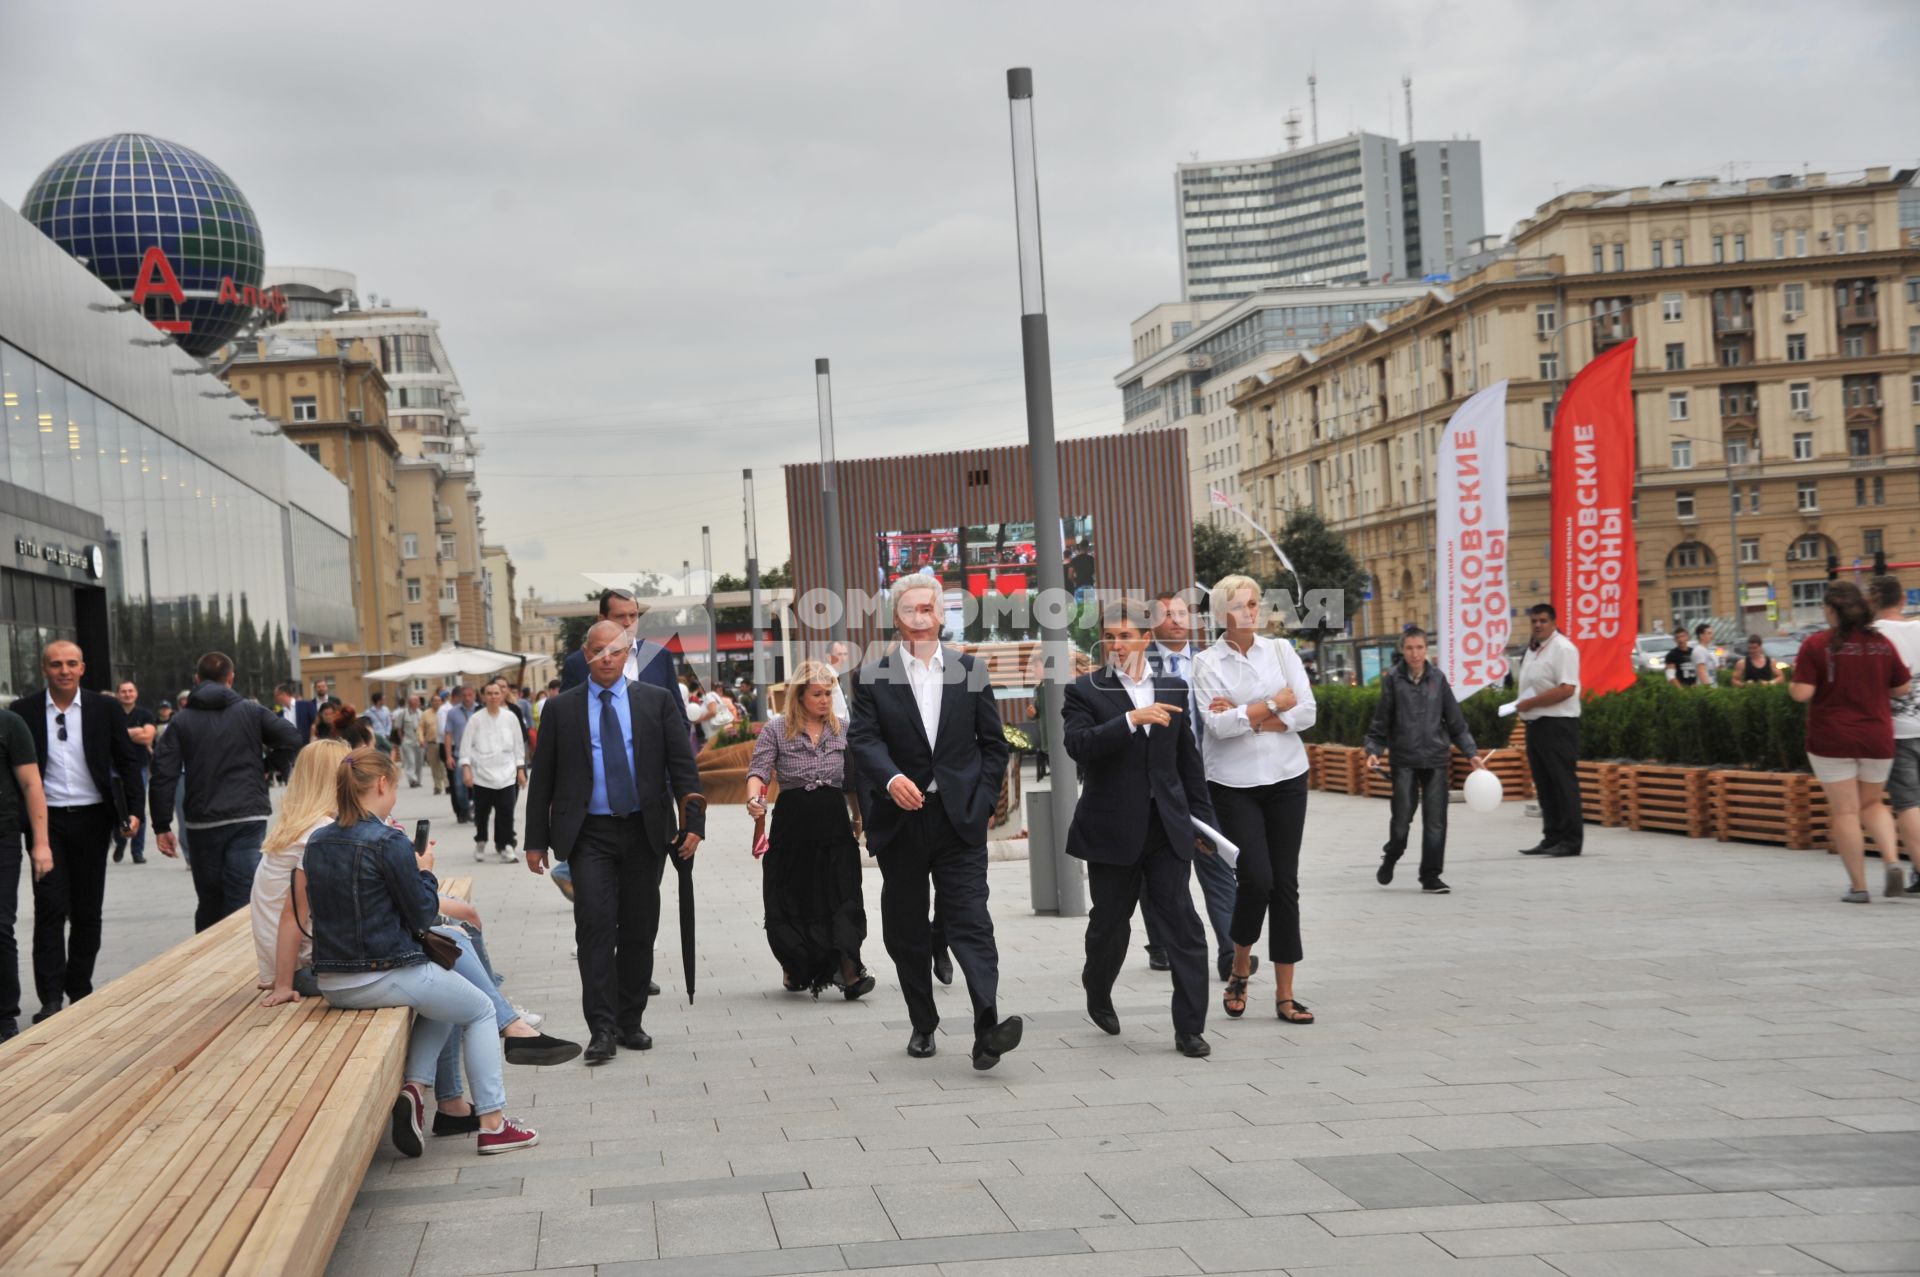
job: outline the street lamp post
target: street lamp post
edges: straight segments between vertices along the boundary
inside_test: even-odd
[[[761,696],[763,709],[770,679],[768,666],[769,650],[763,635],[765,619],[757,554],[757,525],[753,473],[750,467],[743,470],[744,500],[744,523],[747,582],[750,599],[752,674],[755,690]]]
[[[846,600],[838,501],[829,362],[828,358],[816,358],[816,394],[822,464],[821,477],[823,525],[827,588],[833,601],[830,625],[830,639],[840,642],[847,641]]]
[[[1724,441],[1716,441],[1675,431],[1672,437],[1722,448],[1729,495],[1729,557],[1734,605],[1732,615],[1738,631],[1745,631],[1744,613],[1745,607],[1740,574],[1738,524],[1739,496],[1735,464],[1724,457]]]
[[[1064,756],[1063,690],[1072,673],[1068,619],[1055,609],[1066,591],[1062,556],[1049,547],[1062,528],[1052,398],[1048,320],[1046,312],[1033,107],[1033,82],[1031,68],[1017,67],[1007,73],[1021,305],[1021,322],[1031,484],[1036,542],[1041,546],[1035,567],[1039,591],[1043,678],[1054,682],[1053,694],[1041,698],[1045,741],[1057,764],[1050,769],[1051,844],[1059,917],[1085,916],[1085,890],[1077,863],[1064,855],[1077,798],[1077,777]]]
[[[705,577],[705,608],[707,620],[707,634],[708,674],[706,685],[709,690],[713,689],[718,677],[717,624],[715,609],[710,526],[702,525],[703,563]]]

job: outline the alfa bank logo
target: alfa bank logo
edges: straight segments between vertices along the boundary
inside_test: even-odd
[[[169,298],[177,308],[185,305],[187,296],[163,249],[156,245],[146,249],[130,299],[136,307],[143,307],[149,297]],[[279,289],[264,290],[252,285],[238,286],[229,275],[221,280],[216,302],[271,312],[276,318],[284,316],[287,307],[284,295]],[[164,332],[182,334],[192,331],[191,321],[180,319],[152,319],[153,326]]]

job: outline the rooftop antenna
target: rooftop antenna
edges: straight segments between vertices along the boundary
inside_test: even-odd
[[[1287,151],[1297,150],[1301,137],[1301,115],[1297,108],[1293,108],[1288,111],[1284,121],[1284,132]]]
[[[1413,104],[1410,73],[1403,73],[1402,84],[1405,97],[1405,122],[1410,143],[1415,140],[1413,116]]]
[[[1317,145],[1319,141],[1317,102],[1317,69],[1310,69],[1308,80],[1310,103],[1311,129],[1311,139],[1313,144]]]

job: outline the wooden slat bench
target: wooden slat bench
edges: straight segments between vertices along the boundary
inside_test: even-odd
[[[248,914],[244,910],[155,958],[0,1048],[0,1271],[9,1274],[319,1274],[324,1270],[399,1088],[411,1013],[403,1009],[342,1012],[315,998],[276,1008],[262,1008]],[[470,879],[443,880],[442,893],[467,898]]]

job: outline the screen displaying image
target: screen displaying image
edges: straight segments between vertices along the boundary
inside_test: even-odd
[[[1037,560],[1040,553],[1059,554],[1066,583],[1076,594],[1094,589],[1098,579],[1098,554],[1091,516],[1063,517],[1058,541],[1043,548],[1031,522],[883,532],[876,537],[879,583],[889,593],[906,576],[930,577],[941,588],[947,620],[942,636],[953,642],[1031,638],[1037,631],[1030,621],[1023,623],[999,617],[983,621],[979,606],[973,607],[974,621],[968,622],[968,597],[978,601],[990,594],[1013,597],[1038,589]]]

